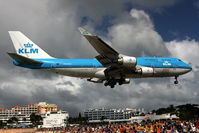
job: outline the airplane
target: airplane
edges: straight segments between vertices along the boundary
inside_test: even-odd
[[[104,83],[105,86],[110,86],[112,89],[117,84],[121,85],[130,83],[130,79],[135,78],[141,78],[154,77],[152,78],[161,77],[175,77],[174,84],[178,84],[177,78],[181,75],[190,72],[192,69],[192,67],[181,60],[177,58],[163,57],[137,57],[129,56],[121,54],[114,49],[103,40],[97,36],[93,35],[84,29],[79,27],[80,32],[90,43],[93,47],[99,54],[95,58],[97,59],[58,59],[49,55],[37,45],[29,39],[22,33],[19,31],[9,31],[9,34],[14,45],[16,53],[8,53],[9,56],[14,59],[13,64],[17,66],[32,69],[36,69],[40,70],[54,73],[67,76],[82,78],[87,78],[87,81],[98,83]]]

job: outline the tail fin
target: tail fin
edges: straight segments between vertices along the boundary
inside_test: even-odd
[[[15,49],[17,53],[18,54],[27,58],[35,59],[42,58],[54,58],[49,55],[33,42],[29,39],[22,33],[19,31],[9,31],[9,34],[14,45]]]

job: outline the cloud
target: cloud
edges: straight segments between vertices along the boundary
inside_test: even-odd
[[[127,21],[113,25],[109,30],[109,34],[112,38],[112,42],[116,48],[120,50],[124,55],[126,51],[128,55],[135,56],[168,56],[169,54],[168,50],[167,50],[161,37],[154,29],[154,26],[148,14],[141,10],[132,9],[130,12],[128,21]]]
[[[196,1],[194,4],[195,7],[199,9],[199,1]]]
[[[134,3],[144,7],[151,8],[158,8],[167,6],[171,6],[177,3],[179,1],[177,0],[169,0],[171,1],[165,0],[160,0],[162,1],[156,0],[150,0],[152,1],[144,0],[135,0],[131,3]]]
[[[198,64],[198,60],[199,54],[198,56],[199,46],[199,42],[195,41],[197,40],[191,39],[185,39],[187,40],[177,41],[179,40],[174,40],[166,43],[167,48],[168,48],[174,58],[175,57],[180,58],[187,61],[188,62],[197,63],[193,65],[197,65]]]
[[[187,81],[192,82],[196,80],[194,79],[197,79],[199,75],[199,71],[198,67],[199,63],[198,61],[199,55],[198,53],[199,49],[199,42],[193,39],[188,39],[180,41],[174,40],[166,43],[167,48],[168,48],[172,55],[172,57],[175,57],[181,59],[192,66],[193,70],[192,70],[191,74],[185,75],[185,79],[186,78],[190,79]],[[199,82],[194,83],[196,84]]]
[[[126,1],[120,0],[116,0],[118,1],[112,0],[108,0],[110,1],[104,0],[99,1],[97,0],[86,0],[82,1],[72,0],[67,1],[63,0],[58,1],[60,2],[50,2],[49,4],[51,8],[56,9],[52,11],[58,12],[57,11],[58,8],[59,13],[65,11],[67,11],[67,9],[75,11],[73,12],[79,17],[83,17],[85,16],[89,18],[96,23],[98,23],[98,24],[102,21],[105,16],[119,16],[126,12],[126,9],[130,7],[136,7],[153,10],[156,11],[161,9],[161,8],[175,5],[179,0],[154,0],[149,0],[151,1],[145,0],[124,0]]]

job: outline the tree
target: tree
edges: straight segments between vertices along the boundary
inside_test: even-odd
[[[160,108],[156,110],[154,110],[151,112],[158,114],[158,115],[161,114],[170,113],[171,115],[173,114],[177,114],[175,115],[179,116],[180,119],[185,120],[198,119],[199,117],[199,105],[197,104],[187,104],[183,105],[180,105],[175,107],[172,105],[168,106],[170,107],[164,108]]]
[[[68,122],[70,124],[75,124],[86,125],[88,121],[88,118],[86,117],[80,117],[82,118],[76,117],[69,117]]]
[[[30,116],[30,120],[33,125],[33,126],[37,126],[42,124],[42,117],[39,115],[34,114],[36,113],[32,113]]]
[[[26,118],[21,119],[25,122],[26,120]]]
[[[81,118],[81,112],[79,112],[79,118]]]
[[[12,117],[6,122],[10,124],[16,123],[17,124],[18,123],[18,119],[16,117]]]
[[[26,121],[26,118],[21,119],[24,121]]]
[[[179,114],[178,114],[180,118],[180,119],[185,120],[198,119],[199,115],[199,108],[198,107],[199,105],[195,104],[187,104],[185,105],[181,105],[177,106],[177,107]]]
[[[4,122],[0,120],[0,128],[4,128],[2,127],[6,126],[6,122],[5,124]]]

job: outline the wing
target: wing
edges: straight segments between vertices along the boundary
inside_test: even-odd
[[[78,28],[81,33],[90,43],[100,55],[96,56],[96,58],[101,64],[105,66],[109,66],[115,62],[116,59],[117,61],[119,54],[119,53],[110,46],[100,38],[97,36],[93,35],[84,29],[80,27]]]
[[[104,71],[104,72],[106,79],[118,77],[122,78],[131,73],[135,73],[137,61],[136,57],[125,56],[125,55],[120,54],[106,43],[101,39],[98,37],[94,35],[93,35],[84,29],[80,27],[79,30],[84,37],[86,38],[99,54],[96,58],[103,66],[107,67]],[[92,79],[93,81],[95,80],[93,79]]]

